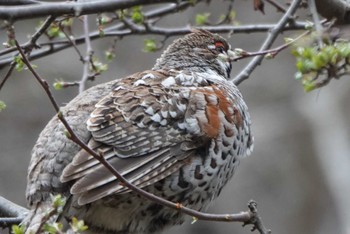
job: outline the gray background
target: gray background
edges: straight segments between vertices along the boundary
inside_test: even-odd
[[[243,159],[235,176],[209,211],[215,213],[235,213],[246,209],[246,203],[251,199],[258,201],[260,213],[267,227],[271,228],[274,233],[350,233],[350,207],[347,197],[350,191],[350,152],[349,145],[350,135],[349,120],[350,80],[346,76],[340,81],[333,80],[326,88],[305,94],[300,83],[293,78],[295,70],[295,61],[287,49],[272,60],[265,60],[240,87],[251,113],[255,138],[255,149],[251,156]],[[40,131],[54,114],[54,110],[44,92],[28,71],[14,72],[0,93],[0,99],[8,105],[0,114],[0,195],[25,206],[25,196],[26,172],[32,148]],[[132,36],[119,41],[117,45],[117,57],[109,66],[109,71],[101,75],[93,84],[99,83],[151,68],[160,53],[141,53],[144,38],[163,39],[156,36]],[[73,49],[69,49],[33,62],[38,66],[37,71],[51,84],[57,79],[72,81],[81,79],[83,67]],[[164,233],[250,233],[249,227],[242,228],[240,224],[207,222],[199,221],[191,226],[190,220],[185,224],[167,231]],[[251,1],[236,1],[237,18],[242,25],[253,23],[272,23],[277,21],[281,15],[268,5],[265,10],[265,15],[253,11]],[[192,22],[196,12],[211,11],[213,20],[224,12],[221,0],[209,6],[202,4],[195,8],[162,20],[159,24],[174,27]],[[251,51],[257,50],[265,37],[266,33],[233,35],[228,39],[232,46]],[[22,42],[26,41],[27,35],[32,33],[38,20],[27,20],[16,23],[16,35]],[[53,92],[60,105],[69,102],[77,93],[76,87]],[[107,38],[93,43],[96,56],[103,57],[103,51],[109,46],[111,39]],[[234,64],[232,76],[236,74],[249,60],[245,60]],[[283,44],[283,37],[298,34],[294,32],[284,34],[274,45]],[[6,40],[3,30],[0,35],[1,42]],[[0,75],[2,79],[7,69],[1,69]],[[95,29],[95,21],[91,20],[90,28]],[[82,28],[82,22],[76,22],[75,27]],[[85,47],[81,45],[80,50],[84,53]],[[168,44],[175,38],[170,38]]]

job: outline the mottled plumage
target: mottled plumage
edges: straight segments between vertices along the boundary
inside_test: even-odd
[[[241,157],[251,152],[253,143],[251,134],[249,113],[240,93],[234,84],[228,81],[233,53],[225,40],[221,37],[203,30],[195,30],[190,34],[177,40],[163,53],[152,70],[142,72],[104,84],[96,86],[80,94],[62,109],[64,115],[77,135],[93,149],[99,152],[122,174],[131,182],[147,191],[198,210],[206,209],[212,200],[218,196],[221,190],[233,174]],[[122,186],[114,176],[95,159],[64,136],[64,127],[55,116],[49,123],[40,135],[34,147],[28,175],[27,198],[33,212],[27,218],[31,230],[35,230],[49,200],[49,194],[61,193],[69,199],[64,215],[66,217],[76,216],[85,220],[89,227],[90,233],[150,233],[159,232],[167,226],[183,223],[184,216],[176,211],[154,204]]]

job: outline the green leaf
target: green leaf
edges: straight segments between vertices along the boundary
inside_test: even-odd
[[[295,79],[297,80],[301,80],[303,76],[304,75],[300,72],[296,72],[295,75]]]
[[[313,48],[307,47],[305,48],[304,49],[302,53],[301,52],[302,57],[309,59],[310,59],[314,56],[315,52]]]
[[[315,82],[311,80],[311,79],[307,77],[306,79],[305,77],[302,81],[302,83],[304,90],[304,91],[309,92],[315,89],[316,88],[315,83]]]
[[[318,70],[324,67],[325,66],[324,59],[323,59],[318,55],[316,55],[312,57],[312,63],[313,63],[316,70]]]
[[[191,224],[193,224],[197,222],[198,220],[198,218],[193,216],[192,215],[192,219]]]
[[[57,232],[57,230],[55,226],[51,224],[45,223],[44,226],[44,231],[48,232],[50,234],[56,234]]]
[[[55,90],[60,90],[64,87],[63,86],[62,82],[54,82],[53,86]]]
[[[88,229],[88,228],[87,224],[86,226],[83,220],[79,220],[75,217],[72,218],[71,226],[74,232],[80,232],[84,231]]]
[[[132,12],[131,17],[132,21],[137,24],[142,24],[144,21],[144,16],[142,12],[141,13],[141,8],[140,6],[136,6],[132,8]]]
[[[335,53],[334,53],[331,58],[330,63],[331,61],[331,64],[335,65],[339,62],[340,58],[339,60],[339,54]]]
[[[293,38],[285,37],[284,39],[285,43],[290,43],[294,41],[294,39]]]
[[[271,59],[274,58],[273,54],[271,53],[267,53],[267,55],[266,53],[264,57],[267,59]]]
[[[105,25],[111,22],[112,20],[110,17],[104,14],[102,15],[98,18],[99,25]]]
[[[299,72],[304,73],[307,71],[306,67],[304,65],[304,61],[300,59],[298,59],[296,63],[296,67]]]
[[[65,205],[66,199],[64,197],[63,198],[61,194],[57,194],[59,195],[54,196],[52,200],[53,200],[53,207],[56,208],[62,207]]]
[[[12,228],[11,233],[14,234],[24,234],[25,230],[26,229],[24,225],[19,225],[21,226],[16,225],[12,225]]]
[[[94,57],[93,58],[93,67],[92,64],[90,64],[89,69],[94,72],[101,73],[108,70],[108,64],[102,63],[98,58]]]
[[[157,51],[157,47],[156,42],[154,39],[145,39],[144,42],[144,47],[143,51],[146,52],[153,52]]]
[[[236,11],[235,10],[231,10],[229,14],[229,18],[231,22],[232,21],[236,18]]]
[[[73,24],[73,18],[68,18],[62,21],[61,22],[62,26],[67,27],[71,27]]]
[[[25,64],[24,63],[21,56],[19,55],[17,56],[16,57],[15,55],[14,60],[16,64],[15,69],[19,72],[23,70]]]
[[[68,139],[71,139],[72,137],[72,135],[66,130],[65,129],[64,134]]]
[[[233,52],[234,52],[235,55],[239,57],[244,55],[245,53],[246,55],[246,51],[240,48],[234,48]]]
[[[340,55],[344,58],[348,57],[350,54],[350,43],[341,43],[337,45],[339,52]]]
[[[99,32],[99,36],[102,37],[104,37],[105,34],[104,29],[102,26],[98,28]]]
[[[306,21],[305,29],[308,30],[312,30],[314,26],[314,23],[310,21]]]
[[[47,30],[47,35],[51,38],[65,38],[65,34],[62,32],[60,28],[57,24],[53,23],[54,24],[51,24],[49,28]]]
[[[0,112],[6,108],[6,104],[2,101],[0,99]]]
[[[105,52],[105,57],[108,62],[111,62],[116,56],[117,55],[113,52],[115,51],[108,50],[106,51]]]
[[[15,39],[8,39],[8,41],[3,43],[3,46],[7,48],[10,48],[15,46]]]
[[[207,23],[210,15],[210,13],[204,13],[202,14],[197,14],[195,18],[195,21],[197,25],[203,25]]]

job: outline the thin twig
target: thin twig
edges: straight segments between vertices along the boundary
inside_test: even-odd
[[[43,231],[44,226],[50,219],[52,217],[56,214],[58,213],[58,208],[56,207],[52,207],[51,210],[46,213],[44,217],[43,216],[40,222],[39,226],[36,231],[35,234],[39,234],[44,233],[44,229]]]
[[[170,201],[166,200],[151,193],[145,191],[132,184],[127,180],[102,156],[97,153],[93,150],[80,139],[74,132],[60,110],[54,98],[46,81],[40,77],[38,73],[33,69],[27,58],[17,41],[15,41],[17,47],[22,57],[23,62],[25,63],[34,76],[44,89],[57,113],[57,116],[60,120],[67,130],[67,137],[78,145],[97,160],[103,165],[123,184],[128,188],[134,192],[158,204],[165,206],[169,208],[178,210],[195,218],[199,220],[217,221],[228,222],[243,222],[246,224],[253,224],[260,233],[264,234],[269,232],[264,226],[260,227],[262,224],[261,218],[258,216],[257,212],[251,210],[251,208],[247,211],[236,214],[212,214],[200,212],[183,206],[179,203],[174,203]],[[263,231],[267,230],[267,232]]]
[[[291,45],[305,36],[311,33],[311,31],[305,31],[305,32],[301,34],[297,37],[278,47],[262,51],[253,52],[241,51],[239,56],[238,57],[233,59],[233,61],[237,61],[242,59],[244,58],[253,57],[261,55],[271,55],[272,59],[274,57],[283,50],[287,48]]]
[[[270,48],[277,37],[278,35],[288,22],[291,16],[294,14],[302,0],[293,0],[293,1],[287,11],[276,25],[272,28],[260,49],[260,51],[264,51]],[[237,85],[241,83],[243,81],[248,78],[255,68],[260,64],[264,57],[264,55],[260,55],[255,57],[254,58],[233,80],[233,83]]]
[[[76,40],[72,40],[70,36],[71,35],[67,35],[69,34],[65,32],[64,28],[60,22],[59,26],[61,31],[65,36],[69,42],[70,42],[72,46],[77,53],[79,57],[80,61],[84,63],[84,58],[80,51],[79,50],[75,41]]]
[[[276,0],[264,0],[273,6],[278,10],[276,11],[279,11],[283,13],[285,13],[287,11],[280,3],[275,1]]]
[[[10,64],[10,67],[1,83],[0,84],[0,92],[6,82],[8,78],[9,78],[12,73],[13,69],[15,68],[16,64],[17,63],[13,62]]]
[[[34,76],[44,89],[46,92],[53,106],[57,113],[59,111],[59,107],[52,94],[50,90],[50,88],[46,80],[40,78],[40,77],[36,72],[29,62],[23,50],[20,46],[17,40],[15,40],[16,47],[22,57],[23,62],[27,65],[28,68]]]
[[[37,45],[37,41],[40,37],[47,29],[55,19],[55,17],[51,16],[49,16],[40,27],[31,37],[30,39],[24,46],[26,52],[30,51],[34,48],[39,48],[41,47]]]

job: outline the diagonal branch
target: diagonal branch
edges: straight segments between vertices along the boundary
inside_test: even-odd
[[[260,49],[260,51],[264,51],[269,49],[280,33],[281,33],[288,22],[291,16],[295,13],[299,6],[302,0],[293,0],[288,10],[287,11],[276,25],[272,28]],[[255,56],[252,60],[233,80],[233,84],[239,85],[242,81],[246,80],[258,65],[260,65],[264,57],[264,55],[260,55],[256,57]]]
[[[35,33],[31,36],[30,40],[26,43],[25,48],[26,46],[26,50],[30,51],[34,48],[39,48],[41,47],[37,45],[37,41],[40,37],[47,29],[55,19],[55,17],[51,16],[49,16]]]
[[[2,81],[1,80],[0,87],[0,92],[1,90],[8,79],[11,75],[14,68],[15,68],[16,64],[15,62],[12,62],[9,69],[6,74]]]

